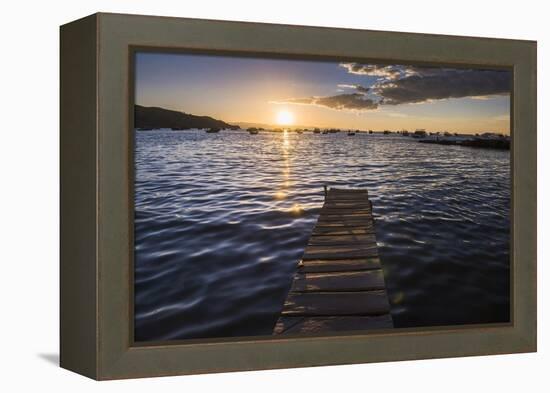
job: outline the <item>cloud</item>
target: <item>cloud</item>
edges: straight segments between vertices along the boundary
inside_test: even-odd
[[[367,93],[370,89],[370,88],[355,84],[354,85],[346,84],[338,84],[337,86],[340,88],[354,89],[358,92],[363,93]]]
[[[338,110],[355,110],[357,111],[378,109],[378,103],[372,99],[366,98],[364,94],[360,93],[352,93],[350,94],[343,94],[331,96],[319,97],[292,98],[281,101],[277,101],[278,104],[292,104],[315,105]]]
[[[315,101],[316,105],[324,106],[335,109],[343,109],[362,110],[375,109],[379,106],[376,102],[371,99],[365,98],[364,94],[355,93],[350,94],[343,94],[334,96],[322,97],[317,97]]]
[[[408,103],[419,103],[428,101],[455,98],[488,96],[509,94],[511,90],[511,74],[507,71],[479,70],[437,69],[432,68],[427,71],[423,69],[419,72],[412,71],[408,76],[393,80],[383,80],[372,87],[372,92],[380,98],[380,105],[396,105]]]
[[[437,67],[425,67],[402,65],[379,65],[352,63],[341,63],[340,66],[346,68],[349,73],[360,75],[377,76],[378,80],[370,88],[359,84],[338,84],[339,89],[351,89],[355,92],[326,96],[317,96],[293,98],[274,103],[313,105],[339,110],[352,110],[356,111],[373,110],[381,106],[432,102],[438,100],[469,97],[473,99],[487,99],[493,96],[509,94],[511,90],[511,73],[507,71],[464,69],[456,69]]]
[[[316,97],[305,97],[303,98],[291,98],[280,101],[272,101],[272,103],[279,104],[296,104],[307,105],[311,105],[315,103]]]
[[[438,67],[424,67],[408,65],[406,66],[397,66],[401,68],[404,77],[409,76],[418,75],[416,76],[426,77],[430,76],[439,75],[444,72],[456,70],[457,69],[453,69]]]
[[[340,63],[340,66],[347,69],[348,73],[359,75],[376,76],[381,77],[387,79],[396,79],[400,77],[404,72],[401,66],[389,65],[366,64],[354,63]]]
[[[491,98],[491,96],[485,95],[483,96],[473,96],[469,97],[470,99],[479,100],[485,101]]]

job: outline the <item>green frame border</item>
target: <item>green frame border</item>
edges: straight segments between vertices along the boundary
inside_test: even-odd
[[[295,60],[305,60],[321,62],[335,62],[339,61],[352,62],[364,62],[375,63],[381,61],[376,59],[332,57],[313,55],[281,55],[277,53],[272,53],[201,50],[182,48],[167,48],[156,46],[138,46],[130,45],[128,63],[128,135],[129,151],[128,174],[129,178],[128,195],[131,215],[129,219],[130,233],[130,246],[132,250],[130,254],[130,272],[129,283],[130,293],[130,331],[134,332],[134,271],[135,245],[133,237],[134,223],[134,173],[134,128],[135,80],[135,54],[140,53],[154,53],[191,54],[259,58]],[[235,342],[269,340],[297,337],[301,338],[308,337],[342,336],[344,334],[329,334],[304,333],[297,335],[273,336],[249,336],[222,338],[137,342],[130,336],[130,347],[150,347],[179,344],[184,345],[203,343],[221,343],[231,341]],[[510,268],[510,322],[485,324],[452,325],[432,327],[400,328],[399,331],[417,332],[429,330],[454,330],[489,327],[513,326],[513,272]],[[494,69],[507,70],[513,72],[513,67],[499,65],[459,64],[456,68]],[[373,334],[373,331],[347,331],[344,336]],[[423,62],[422,65],[437,66],[456,66],[448,63]],[[512,89],[510,103],[510,113],[513,114],[513,86]],[[513,123],[512,116],[510,116],[510,134],[513,140]],[[418,62],[402,62],[393,60],[402,64],[418,65]],[[512,227],[509,234],[513,238]],[[387,332],[396,332],[393,329]],[[375,332],[380,333],[381,329]]]
[[[280,25],[112,14],[96,14],[61,27],[61,143],[61,227],[61,366],[97,379],[110,379],[230,371],[282,368],[536,351],[536,42],[524,41]],[[507,324],[398,330],[325,336],[248,337],[225,340],[195,340],[137,346],[133,344],[132,314],[133,198],[133,168],[130,106],[133,101],[131,55],[136,48],[157,48],[163,51],[195,51],[257,56],[374,61],[513,69],[514,75],[511,118],[513,134],[511,155],[512,179],[512,323]],[[84,196],[78,198],[75,180],[64,168],[75,166],[93,172]],[[75,126],[74,113],[88,116],[81,133],[95,137],[87,148],[81,146],[77,137],[67,137]],[[77,146],[89,154],[81,161],[63,153]],[[75,56],[96,67],[80,71],[73,69]],[[92,41],[91,45],[77,51],[78,41],[70,36],[77,34]],[[82,77],[93,78],[95,85],[82,89],[83,80],[73,77],[80,72]],[[94,217],[81,213],[82,208],[90,208],[90,203],[96,212]],[[70,231],[66,229],[80,223],[84,229]],[[68,285],[75,280],[81,285]]]

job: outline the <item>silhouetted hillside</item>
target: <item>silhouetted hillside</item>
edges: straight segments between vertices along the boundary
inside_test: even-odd
[[[235,125],[231,125],[220,120],[207,116],[198,116],[176,111],[166,109],[158,107],[146,107],[135,104],[134,121],[134,128],[147,129],[167,128],[180,129],[203,128],[238,129],[239,127]]]

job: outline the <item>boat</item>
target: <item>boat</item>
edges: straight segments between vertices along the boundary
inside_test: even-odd
[[[206,128],[206,133],[218,133],[220,130],[220,128],[208,128],[207,130]]]
[[[357,133],[354,131],[353,131],[349,130],[347,134],[349,136],[353,136]]]
[[[251,127],[246,130],[250,133],[248,134],[254,135],[259,134],[259,129],[254,127]]]

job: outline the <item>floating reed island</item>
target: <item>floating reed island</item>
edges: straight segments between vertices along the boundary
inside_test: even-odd
[[[367,191],[363,189],[329,189],[325,188],[325,201],[302,258],[297,265],[290,289],[277,322],[274,328],[273,334],[319,333],[326,332],[393,328],[393,321],[390,312],[390,306],[377,246],[372,208]]]
[[[508,136],[487,133],[487,134],[471,136],[439,135],[430,135],[419,140],[420,143],[446,145],[454,145],[470,147],[499,149],[508,150],[510,149],[511,141]]]

